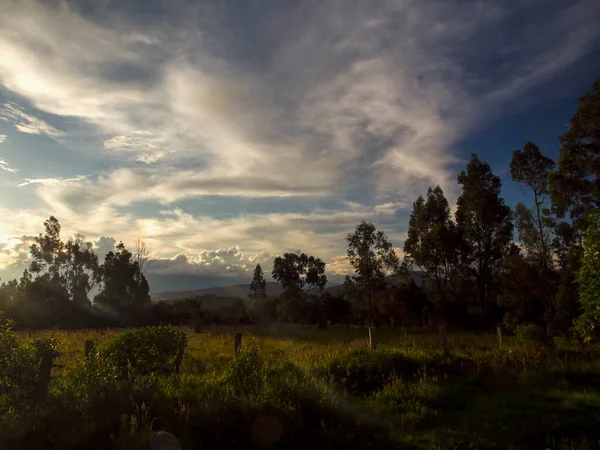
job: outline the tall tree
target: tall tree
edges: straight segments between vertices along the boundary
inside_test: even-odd
[[[573,229],[572,233],[577,243],[582,244],[587,225],[586,215],[592,211],[600,209],[600,78],[598,78],[589,92],[579,99],[579,107],[570,121],[571,128],[560,137],[561,147],[559,154],[557,170],[550,174],[550,183],[553,208],[559,218],[564,219]]]
[[[501,191],[501,179],[493,173],[489,165],[478,158],[476,154],[473,154],[465,170],[458,175],[458,182],[462,187],[462,193],[457,202],[456,222],[460,233],[464,240],[466,249],[461,256],[462,263],[474,269],[477,289],[477,295],[481,309],[482,319],[488,319],[491,312],[492,287],[494,286],[494,275],[501,261],[503,253],[512,240],[513,225],[511,221],[511,212],[500,195]]]
[[[358,287],[368,294],[367,317],[368,324],[372,325],[375,312],[375,291],[386,286],[386,275],[395,272],[399,269],[399,259],[392,245],[383,231],[377,231],[375,225],[363,221],[356,227],[355,232],[347,235],[348,248],[347,253],[350,263],[354,269],[355,274],[352,278]]]
[[[253,278],[249,286],[250,292],[250,298],[257,300],[265,299],[267,297],[266,290],[266,281],[264,277],[263,271],[260,265],[261,264],[257,264],[254,271]]]
[[[96,303],[118,310],[148,306],[150,304],[149,285],[144,275],[140,273],[140,268],[132,253],[127,250],[121,241],[114,251],[110,251],[105,257],[104,263],[101,268],[102,274],[102,289],[95,298]]]
[[[547,202],[549,193],[549,175],[555,166],[554,161],[541,153],[538,146],[528,141],[521,150],[515,150],[510,164],[512,178],[516,182],[528,188],[530,192],[525,194],[531,198],[533,205],[533,212],[522,203],[519,203],[515,209],[515,219],[520,240],[527,250],[528,255],[536,258],[539,264],[549,267],[551,264],[550,235],[552,220],[549,216],[550,212]]]
[[[301,294],[305,289],[308,291],[317,288],[322,291],[328,281],[325,272],[326,264],[321,259],[298,252],[296,253],[284,253],[283,257],[279,256],[274,259],[272,273],[273,279],[281,284],[283,288],[294,296]]]
[[[100,281],[100,275],[98,259],[92,248],[92,244],[86,241],[83,235],[77,234],[66,242],[62,241],[60,236],[61,226],[59,221],[52,215],[44,224],[46,233],[35,238],[30,250],[32,261],[30,265],[30,272],[39,276],[45,275],[47,282],[53,284],[57,290],[59,286],[67,290],[69,298],[76,304],[83,306],[89,306],[88,292]]]
[[[450,207],[440,186],[428,189],[426,202],[421,195],[413,204],[413,211],[409,219],[408,237],[404,245],[405,261],[408,267],[417,266],[433,284],[437,301],[442,305],[446,303],[450,283],[459,259],[460,239],[455,225],[451,218]]]

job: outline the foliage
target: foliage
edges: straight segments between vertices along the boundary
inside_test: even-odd
[[[254,300],[258,300],[263,299],[267,297],[266,290],[266,281],[260,264],[257,264],[254,271],[252,280],[249,287],[250,291],[250,298]]]
[[[11,321],[4,318],[3,314],[0,311],[0,410],[4,411],[5,408],[18,402],[22,401],[32,395],[38,373],[37,360],[35,349],[33,347],[24,345],[13,330]]]
[[[481,314],[484,319],[489,319],[491,312],[491,303],[494,286],[494,277],[501,262],[503,253],[512,240],[512,233],[513,227],[510,210],[500,195],[501,191],[501,179],[493,173],[490,166],[473,154],[465,170],[458,175],[458,182],[462,187],[462,193],[457,201],[457,207],[456,218],[458,229],[464,239],[465,245],[461,258],[463,264],[474,268],[477,291],[477,296],[481,309]]]
[[[327,373],[332,380],[342,385],[353,394],[362,394],[369,393],[381,388],[389,377],[393,375],[411,378],[415,375],[420,367],[419,363],[407,357],[402,353],[392,349],[378,349],[374,351],[363,348],[345,353],[332,359],[327,366]]]
[[[600,208],[600,185],[597,180],[600,173],[600,136],[597,131],[600,127],[600,78],[598,78],[590,90],[584,96],[579,99],[579,107],[570,120],[571,128],[560,137],[561,147],[559,154],[557,170],[550,174],[550,182],[553,208],[559,218],[567,218],[566,226],[571,228],[576,242],[581,245],[587,225],[586,214]]]
[[[158,372],[166,373],[178,370],[181,359],[187,343],[187,337],[181,329],[171,326],[159,326],[157,327],[145,327],[126,330],[108,346],[105,357],[118,368],[121,374],[128,375],[145,375]]]
[[[304,253],[296,252],[298,253],[287,253],[274,259],[272,274],[273,279],[281,284],[283,288],[289,291],[291,295],[296,296],[302,293],[305,288],[309,291],[316,288],[322,291],[328,281],[325,272],[326,265],[321,259],[309,256]]]
[[[432,406],[439,394],[439,386],[430,380],[424,379],[420,379],[416,381],[409,381],[393,376],[389,382],[384,385],[382,389],[374,393],[369,400],[369,404],[376,410],[380,412],[389,413],[399,416],[403,423],[417,424],[430,416],[435,415]]]
[[[108,252],[102,266],[102,289],[95,298],[95,302],[103,306],[117,311],[129,308],[138,308],[150,305],[149,287],[148,283],[132,253],[127,250],[121,241],[113,251]]]
[[[255,342],[251,341],[243,346],[235,357],[230,363],[221,380],[222,385],[236,397],[250,397],[259,395],[264,383],[265,373],[258,347]]]
[[[375,225],[363,221],[356,228],[354,232],[349,234],[346,238],[348,245],[347,255],[355,273],[350,282],[348,278],[350,285],[354,285],[358,291],[362,291],[368,299],[367,306],[367,319],[370,323],[375,318],[374,291],[387,285],[385,278],[388,272],[395,273],[399,270],[399,260],[395,250],[383,231],[377,231]]]
[[[582,260],[581,267],[578,272],[576,280],[579,286],[579,291],[578,296],[583,312],[575,321],[574,325],[578,333],[583,337],[589,338],[597,333],[597,328],[600,324],[600,213],[590,214],[588,221],[590,224],[586,233],[586,243],[584,255]]]
[[[456,271],[455,268],[459,261],[459,252],[461,245],[460,236],[451,218],[449,205],[440,187],[436,185],[435,189],[429,188],[426,201],[420,196],[413,204],[413,210],[409,221],[408,236],[404,245],[405,261],[409,267],[416,265],[425,273],[428,279],[432,282],[436,300],[444,306],[447,301],[449,288]]]

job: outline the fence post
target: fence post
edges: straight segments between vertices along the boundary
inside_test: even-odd
[[[175,373],[178,374],[179,374],[182,361],[184,352],[184,349],[183,349],[179,351],[178,351],[175,362]]]
[[[375,328],[371,327],[370,326],[368,330],[369,336],[369,347],[373,350],[375,350],[377,346],[375,331]]]
[[[237,356],[240,350],[242,342],[242,333],[238,332],[234,334],[234,352],[236,356]]]
[[[85,357],[87,358],[94,354],[95,348],[94,342],[91,340],[86,340],[85,343]]]
[[[449,354],[448,351],[447,344],[446,327],[444,326],[440,326],[440,335],[442,350],[444,356],[446,356]]]
[[[499,325],[497,328],[497,338],[499,347],[503,346],[502,345],[502,329]]]
[[[51,372],[53,365],[53,361],[56,355],[55,353],[51,352],[42,354],[38,375],[38,379],[35,388],[34,397],[37,402],[40,403],[45,401],[47,397],[49,384],[51,376]]]

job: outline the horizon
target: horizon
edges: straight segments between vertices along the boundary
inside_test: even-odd
[[[151,293],[235,285],[250,281],[255,264],[260,263],[269,282],[273,257],[297,249],[326,261],[329,286],[340,283],[349,271],[344,237],[362,220],[372,222],[387,234],[400,256],[414,200],[431,186],[440,185],[452,206],[460,192],[455,178],[474,152],[502,178],[502,195],[511,207],[524,196],[509,175],[511,153],[530,139],[554,160],[558,156],[559,142],[578,103],[600,72],[599,5],[592,0],[537,2],[524,6],[517,2],[468,4],[460,1],[414,2],[357,3],[321,2],[199,5],[183,1],[120,2],[40,1],[7,1],[0,13],[0,120],[0,214],[0,276],[3,281],[20,276],[29,263],[29,247],[50,214],[59,218],[64,238],[83,232],[101,258],[121,240],[130,250],[138,237],[145,242],[153,258],[147,272]]]

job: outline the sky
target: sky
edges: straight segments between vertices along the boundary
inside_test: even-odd
[[[28,263],[28,248],[50,214],[59,218],[65,238],[82,232],[102,257],[121,239],[130,248],[140,237],[153,255],[148,272],[152,292],[246,283],[258,262],[269,272],[274,256],[299,249],[325,260],[330,281],[339,282],[348,271],[345,236],[364,219],[384,230],[401,255],[413,201],[431,186],[440,185],[452,204],[461,193],[456,178],[474,151],[502,178],[504,198],[512,206],[524,196],[510,179],[509,164],[512,152],[531,139],[549,156],[557,158],[560,134],[565,132],[578,100],[600,74],[600,3],[595,0],[466,1],[462,0],[401,1],[317,0],[313,1],[53,0],[4,0],[0,8],[0,274],[3,280],[19,276]]]

